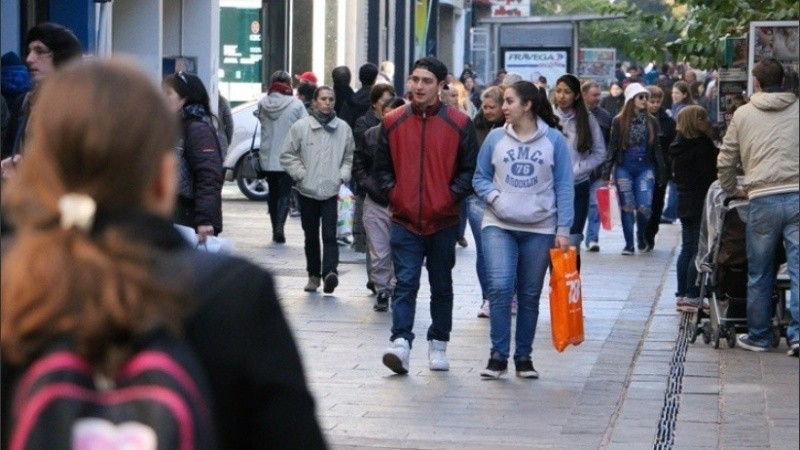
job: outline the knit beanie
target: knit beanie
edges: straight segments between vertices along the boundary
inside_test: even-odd
[[[40,41],[53,52],[53,62],[55,67],[59,67],[62,64],[82,55],[82,48],[80,42],[72,31],[60,25],[50,22],[47,22],[36,25],[27,32],[25,44],[26,50],[33,41]]]

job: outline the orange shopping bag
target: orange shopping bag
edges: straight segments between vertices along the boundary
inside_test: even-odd
[[[575,247],[571,247],[565,252],[559,248],[550,248],[550,257],[552,265],[550,279],[550,306],[552,337],[553,345],[557,351],[562,352],[569,344],[578,345],[584,341],[581,283],[579,274],[577,270],[577,252]]]

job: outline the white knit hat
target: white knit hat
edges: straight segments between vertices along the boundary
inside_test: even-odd
[[[639,94],[646,94],[649,98],[649,91],[645,87],[638,83],[631,83],[625,88],[624,93],[625,101],[626,103],[635,97]]]

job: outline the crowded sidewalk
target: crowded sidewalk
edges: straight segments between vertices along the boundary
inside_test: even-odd
[[[235,243],[237,253],[269,269],[276,277],[281,301],[299,347],[322,427],[331,448],[454,449],[612,448],[617,449],[674,448],[757,448],[796,449],[800,444],[800,396],[797,359],[786,357],[786,343],[767,353],[752,353],[724,346],[717,350],[699,340],[691,345],[682,326],[690,322],[675,310],[675,259],[680,249],[680,225],[662,225],[654,251],[632,257],[619,255],[624,243],[620,229],[600,233],[600,253],[583,253],[582,275],[585,341],[558,354],[551,345],[547,288],[543,294],[532,360],[542,376],[537,380],[524,380],[511,376],[500,381],[484,381],[478,374],[489,354],[489,320],[475,317],[481,302],[475,267],[474,243],[459,249],[453,275],[455,295],[449,373],[428,370],[426,346],[419,343],[412,349],[409,376],[396,376],[381,363],[381,353],[388,343],[391,314],[372,311],[373,296],[366,288],[365,256],[341,246],[340,285],[333,296],[303,292],[306,275],[300,219],[290,217],[286,227],[286,245],[271,243],[266,204],[248,201],[230,184],[222,190],[226,237]],[[427,282],[421,286],[415,329],[422,330],[429,324]]]

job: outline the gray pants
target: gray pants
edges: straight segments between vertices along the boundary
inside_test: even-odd
[[[394,270],[393,266],[390,241],[391,231],[391,213],[388,207],[384,207],[376,203],[367,196],[364,201],[363,212],[363,223],[366,233],[371,263],[369,270],[369,278],[374,284],[377,292],[392,291],[394,287]]]

